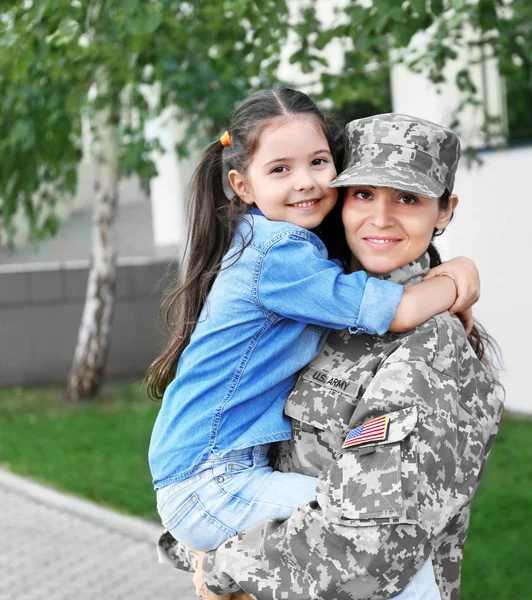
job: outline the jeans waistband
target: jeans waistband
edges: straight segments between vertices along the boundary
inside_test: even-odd
[[[267,455],[270,450],[272,444],[262,444],[257,446],[225,452],[221,455],[212,452],[207,456],[206,461],[218,461],[233,460],[237,458],[247,457],[249,456],[256,460],[258,458]]]

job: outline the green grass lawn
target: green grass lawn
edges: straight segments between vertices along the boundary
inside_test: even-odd
[[[75,406],[65,404],[59,389],[0,389],[0,464],[10,470],[113,508],[156,521],[155,499],[146,459],[149,435],[160,404],[149,401],[140,383],[108,384],[97,402]],[[464,564],[462,600],[509,600],[532,597],[532,507],[532,419],[506,415],[474,505]]]
[[[124,512],[154,520],[158,520],[147,460],[147,450],[152,427],[160,405],[148,399],[141,384],[135,383],[106,385],[98,401],[89,404],[73,405],[65,404],[60,389],[0,389],[0,464],[8,469]]]

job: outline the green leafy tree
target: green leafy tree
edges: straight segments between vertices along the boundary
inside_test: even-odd
[[[144,135],[145,120],[158,114],[166,107],[174,104],[187,124],[186,141],[201,127],[204,132],[225,122],[233,106],[253,88],[271,85],[287,30],[287,9],[284,0],[202,0],[194,3],[171,0],[26,0],[18,2],[1,2],[0,59],[0,143],[3,155],[0,182],[0,229],[9,234],[14,232],[14,217],[22,208],[34,239],[58,228],[51,209],[60,194],[75,192],[76,167],[81,155],[81,119],[84,114],[91,118],[95,142],[94,152],[99,165],[100,180],[94,203],[92,248],[87,295],[75,354],[67,385],[67,398],[74,400],[95,395],[101,383],[109,344],[116,278],[113,233],[119,175],[136,172],[144,180],[156,174],[149,155],[156,142],[147,142]],[[148,103],[142,89],[157,85],[159,102],[155,106]],[[123,119],[125,105],[134,109],[135,118]]]
[[[463,103],[455,108],[458,122],[462,108],[467,104],[478,105],[479,91],[472,79],[470,67],[487,58],[497,58],[500,72],[506,79],[509,99],[509,119],[511,137],[532,136],[532,3],[528,0],[366,0],[347,0],[336,8],[333,27],[325,27],[316,17],[317,3],[313,2],[301,13],[301,22],[298,28],[300,44],[295,56],[307,73],[320,70],[321,96],[332,101],[334,107],[356,116],[361,112],[379,112],[390,108],[388,80],[389,67],[395,62],[405,62],[412,70],[426,73],[436,86],[445,81],[445,66],[464,50],[471,62],[456,74],[456,84],[462,92]],[[342,41],[344,67],[339,74],[331,74],[327,68],[323,70],[323,54],[331,40]],[[413,38],[421,32],[427,41],[422,50],[416,54],[411,51]],[[486,114],[486,128],[491,124]]]

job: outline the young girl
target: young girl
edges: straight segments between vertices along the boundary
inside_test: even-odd
[[[288,89],[260,92],[248,98],[234,113],[229,133],[206,149],[192,183],[193,220],[190,228],[188,265],[185,283],[170,296],[170,305],[179,304],[177,325],[167,346],[150,367],[147,385],[154,396],[165,395],[151,438],[149,458],[161,521],[174,537],[193,550],[211,550],[244,529],[267,518],[286,519],[296,507],[315,498],[315,478],[293,473],[279,473],[268,465],[269,444],[290,438],[290,424],[282,409],[299,370],[318,354],[330,329],[383,334],[388,330],[405,331],[455,304],[457,293],[452,277],[462,276],[466,290],[476,273],[465,259],[458,263],[450,277],[437,277],[407,289],[392,282],[369,278],[362,271],[345,275],[337,264],[327,259],[327,250],[315,231],[337,202],[336,190],[327,186],[336,174],[334,137],[323,115],[307,95]],[[464,301],[467,307],[476,296],[475,288]],[[445,274],[453,267],[446,263]]]

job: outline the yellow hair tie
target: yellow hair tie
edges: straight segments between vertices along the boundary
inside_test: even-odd
[[[220,139],[222,146],[226,147],[231,145],[231,140],[230,133],[227,131],[225,131],[225,132]]]

